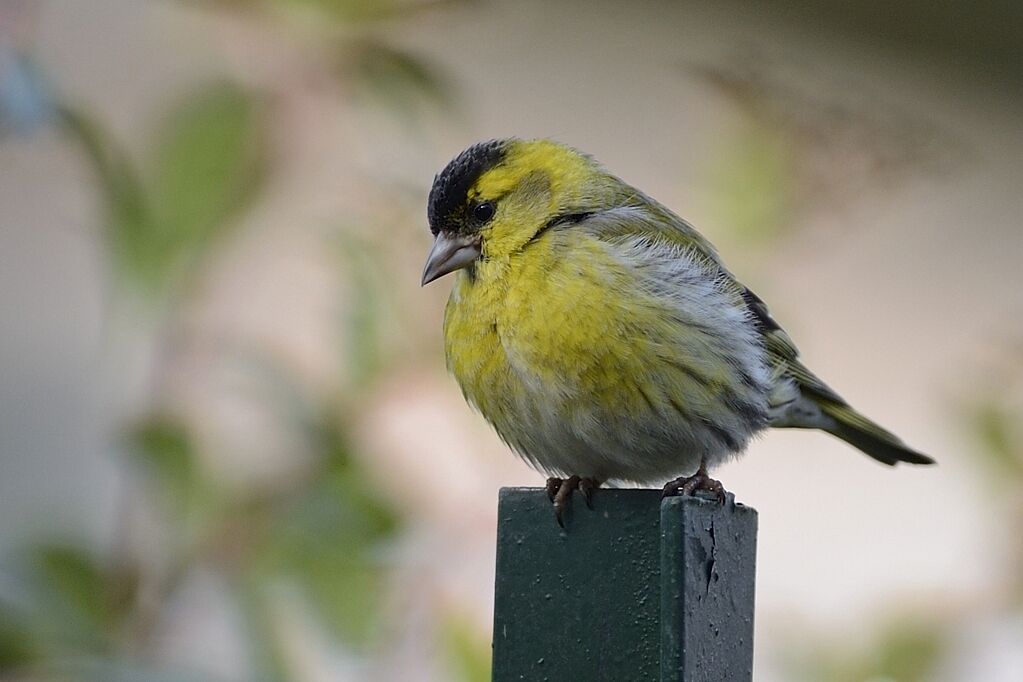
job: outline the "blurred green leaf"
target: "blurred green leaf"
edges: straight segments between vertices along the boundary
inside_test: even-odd
[[[742,127],[727,143],[725,148],[718,156],[719,161],[715,171],[714,207],[721,224],[734,230],[738,238],[763,243],[774,237],[791,222],[792,182],[792,162],[786,138],[777,131],[754,123]]]
[[[153,416],[136,426],[128,435],[129,448],[132,454],[145,468],[163,494],[165,499],[180,514],[196,513],[206,501],[210,491],[199,469],[194,444],[186,426],[179,421],[165,416]]]
[[[117,597],[112,589],[114,582],[98,559],[83,549],[69,544],[41,544],[26,553],[25,587],[22,599],[31,616],[31,627],[38,637],[49,657],[61,652],[98,653],[109,651],[112,635],[127,611],[127,601]]]
[[[425,0],[414,1],[404,0],[277,0],[281,5],[313,9],[328,17],[342,22],[353,23],[363,21],[386,19],[419,9],[430,4]]]
[[[99,125],[83,112],[71,107],[62,107],[61,119],[68,134],[79,143],[96,176],[106,213],[106,225],[105,236],[116,266],[132,281],[145,281],[150,277],[145,268],[150,259],[150,235],[157,232],[157,225],[138,171],[125,152]]]
[[[332,635],[351,645],[360,646],[371,642],[378,633],[386,578],[384,567],[378,562],[343,557],[343,548],[316,556],[308,556],[296,563],[297,570],[293,575],[304,590],[307,602]]]
[[[256,674],[256,678],[262,682],[286,682],[291,679],[286,661],[286,657],[278,630],[280,620],[267,596],[266,576],[251,570],[236,586],[237,601],[242,611],[245,630],[249,644],[247,653],[249,662]]]
[[[23,614],[0,602],[0,674],[13,673],[29,665],[38,659],[40,654],[39,646],[31,629],[29,621]]]
[[[1012,414],[1011,410],[993,402],[986,402],[970,408],[968,416],[970,427],[981,447],[979,449],[989,467],[990,478],[998,485],[1017,490],[1023,481],[1023,441],[1020,437],[1018,415]]]
[[[253,99],[238,87],[228,84],[217,84],[198,91],[181,103],[169,117],[159,136],[152,187],[153,204],[160,221],[162,234],[155,236],[155,244],[166,250],[153,256],[171,261],[205,245],[252,196],[263,173],[263,153],[260,127]]]
[[[212,674],[207,670],[199,670],[189,667],[153,661],[137,660],[131,657],[115,655],[110,656],[70,657],[48,664],[40,675],[29,679],[59,682],[71,681],[78,682],[229,682],[225,678]]]
[[[61,111],[66,130],[79,142],[98,179],[107,215],[106,241],[122,274],[141,290],[151,293],[163,291],[201,254],[201,250],[229,225],[231,217],[254,195],[263,173],[263,142],[255,104],[247,93],[231,84],[216,84],[200,90],[187,97],[168,117],[157,137],[156,154],[150,174],[140,172],[112,137],[82,112],[66,107]]]
[[[452,99],[449,85],[438,69],[423,58],[376,41],[364,41],[357,44],[352,51],[346,52],[342,61],[344,71],[352,75],[355,82],[362,90],[375,97],[391,110],[401,114],[415,113],[424,103],[444,107]]]
[[[862,682],[870,680],[896,680],[900,682],[926,682],[933,679],[940,664],[940,655],[947,647],[948,625],[938,616],[915,615],[899,617],[878,627],[867,650],[851,647],[844,641],[825,641],[819,636],[809,635],[793,645],[788,667],[791,679],[812,682],[827,680],[831,682]]]
[[[322,435],[324,467],[274,515],[253,569],[269,575],[290,580],[302,588],[309,604],[335,635],[351,644],[367,644],[376,633],[386,577],[383,553],[398,527],[398,516],[374,490],[356,461],[351,458],[343,437],[336,428],[327,426]]]
[[[491,645],[487,637],[483,636],[475,626],[463,618],[452,615],[445,619],[441,635],[450,665],[458,680],[465,682],[488,682],[491,678]]]
[[[0,607],[0,672],[20,667],[33,672],[55,670],[54,666],[75,661],[98,660],[111,656],[125,631],[125,626],[136,603],[137,583],[133,575],[113,564],[108,565],[96,555],[78,546],[64,543],[49,543],[34,546],[18,553],[10,565],[10,576],[18,586]],[[61,674],[55,674],[45,679],[65,679]]]
[[[324,471],[318,479],[328,496],[337,493],[342,493],[349,512],[360,520],[360,529],[374,542],[392,537],[399,528],[400,519],[396,511],[368,478],[359,460],[354,456],[343,424],[331,417],[332,410],[328,409],[327,415],[322,417],[319,423],[314,425],[323,459]]]
[[[384,304],[384,295],[377,277],[376,265],[370,257],[369,247],[352,235],[341,233],[341,250],[342,260],[341,272],[350,295],[346,298],[343,321],[339,326],[346,339],[344,346],[347,351],[346,368],[354,386],[359,387],[376,374],[383,364],[382,351],[385,346],[382,342],[381,315]]]
[[[46,581],[49,588],[61,597],[70,608],[97,625],[101,624],[110,616],[105,598],[106,584],[103,571],[93,557],[81,549],[66,545],[49,545],[37,548],[34,558],[39,578]]]
[[[924,622],[904,622],[895,627],[888,628],[879,641],[877,647],[877,676],[883,676],[891,679],[923,682],[934,679],[941,653],[945,648],[945,637],[943,631],[932,623]]]

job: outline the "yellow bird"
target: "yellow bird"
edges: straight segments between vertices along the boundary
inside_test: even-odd
[[[706,474],[710,468],[743,451],[753,435],[768,427],[818,428],[839,437],[884,464],[934,462],[859,413],[801,363],[795,346],[758,297],[728,272],[712,245],[684,219],[603,169],[592,157],[553,141],[507,139],[479,143],[463,151],[436,176],[428,201],[428,220],[434,238],[421,283],[458,271],[443,320],[447,363],[467,399],[525,461],[551,477],[547,486],[559,521],[572,490],[579,489],[589,502],[591,491],[608,480],[658,484],[670,478],[664,494],[690,494],[702,488],[723,497],[723,487]]]

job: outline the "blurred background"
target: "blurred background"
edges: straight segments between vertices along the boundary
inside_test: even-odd
[[[424,203],[434,173],[467,144],[485,138],[549,136],[579,147],[699,226],[799,343],[807,362],[853,403],[938,460],[938,467],[886,469],[832,438],[807,432],[772,432],[718,473],[727,487],[760,512],[756,680],[1020,680],[1023,658],[1023,74],[1018,57],[1023,11],[1015,3],[775,3],[759,12],[746,3],[488,2],[377,0],[0,0],[0,680],[179,681],[488,680],[497,488],[543,483],[468,409],[443,365],[440,317],[451,281],[418,287],[429,242]]]

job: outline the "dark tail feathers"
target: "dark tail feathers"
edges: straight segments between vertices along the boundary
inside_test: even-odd
[[[904,462],[923,465],[935,463],[933,459],[906,446],[899,438],[856,411],[848,405],[835,403],[827,400],[821,400],[818,404],[822,412],[833,420],[834,424],[823,429],[854,446],[873,458],[887,465],[894,465],[899,462]]]

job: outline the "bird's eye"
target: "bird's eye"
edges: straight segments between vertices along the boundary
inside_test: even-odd
[[[484,202],[476,205],[473,209],[473,218],[480,223],[485,223],[493,217],[496,209],[493,202]]]

